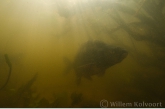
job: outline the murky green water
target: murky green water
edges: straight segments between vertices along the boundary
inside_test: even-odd
[[[4,88],[0,90],[0,107],[100,107],[100,101],[104,100],[101,106],[106,107],[164,107],[165,101],[164,91],[165,91],[164,81],[165,73],[165,20],[164,5],[164,1],[136,0],[129,0],[125,1],[115,0],[70,0],[66,1],[54,0],[2,0],[0,3],[0,24],[1,22],[0,31],[0,87],[4,85],[8,76],[9,67],[5,60],[4,54],[8,54],[8,56],[12,65],[12,72],[8,83]],[[81,45],[89,40],[98,40],[110,45],[118,46],[127,50],[128,51],[128,55],[122,62],[108,68],[103,76],[101,77],[94,75],[91,81],[83,77],[80,85],[76,85],[76,75],[74,70],[67,74],[64,73],[65,65],[63,58],[66,57],[73,62]],[[125,105],[122,103],[131,103],[131,105]],[[136,104],[136,102],[141,103],[147,103],[145,104]],[[155,5],[155,9],[151,8]],[[113,103],[118,103],[112,106]],[[37,74],[36,78],[33,77]]]

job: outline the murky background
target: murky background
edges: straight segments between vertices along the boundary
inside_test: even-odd
[[[100,102],[103,98],[109,102],[114,102],[119,101],[124,103],[131,102],[161,103],[164,107],[165,90],[164,81],[165,73],[165,10],[164,8],[165,0],[62,0],[1,0],[0,3],[0,59],[0,88],[5,83],[9,73],[9,67],[5,60],[4,54],[7,54],[12,65],[12,71],[8,83],[4,88],[0,90],[0,107],[100,107]],[[82,44],[89,40],[99,40],[105,43],[121,47],[128,51],[128,55],[122,62],[108,68],[102,77],[92,76],[92,81],[91,81],[83,77],[80,85],[76,85],[76,75],[74,70],[67,74],[64,73],[65,65],[63,58],[66,57],[73,62],[78,51]],[[120,104],[114,107],[122,107]]]

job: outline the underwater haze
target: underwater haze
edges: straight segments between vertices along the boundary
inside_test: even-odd
[[[35,107],[33,108],[42,107],[52,108],[59,107],[78,107],[78,108],[93,107],[165,107],[165,61],[165,0],[0,0],[0,57],[0,107]],[[118,52],[115,52],[116,48],[120,48]]]

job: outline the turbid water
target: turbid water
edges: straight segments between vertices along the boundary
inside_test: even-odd
[[[0,20],[1,24],[0,29],[0,87],[3,86],[8,76],[9,69],[5,59],[4,54],[8,54],[8,56],[12,65],[12,70],[10,80],[3,90],[0,90],[0,107],[124,107],[123,103],[131,103],[125,107],[163,107],[165,102],[163,98],[165,89],[164,83],[165,71],[165,45],[163,45],[164,38],[163,37],[163,26],[160,24],[165,24],[165,20],[159,19],[159,15],[153,15],[147,11],[146,11],[152,3],[146,6],[143,0],[139,4],[135,1],[124,1],[90,0],[80,0],[79,2],[75,0],[62,1],[46,0],[18,0],[14,1],[10,0],[2,0],[0,3]],[[92,81],[82,78],[80,86],[76,84],[76,72],[73,70],[66,74],[64,72],[65,66],[64,57],[68,57],[72,61],[74,61],[76,55],[83,44],[89,40],[98,40],[108,44],[120,47],[128,51],[128,56],[121,62],[106,69],[105,74],[101,77],[94,75],[92,77]],[[134,102],[143,103],[150,103],[150,105],[137,104]],[[128,5],[131,10],[123,8],[123,7]],[[150,17],[160,23],[154,23],[155,21],[150,19]],[[36,74],[38,74],[36,78],[32,79]],[[117,103],[112,106],[111,103]],[[159,2],[154,4],[157,6]],[[145,26],[143,22],[147,22]],[[100,104],[101,100],[105,100]]]

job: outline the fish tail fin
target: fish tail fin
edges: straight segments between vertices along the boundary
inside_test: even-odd
[[[73,65],[71,61],[66,57],[63,58],[65,64],[64,73],[67,74],[70,72],[73,67]]]

